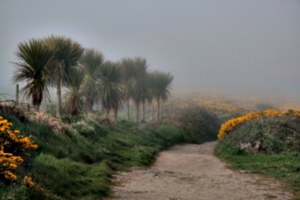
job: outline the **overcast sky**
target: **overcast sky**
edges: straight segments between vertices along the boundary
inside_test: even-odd
[[[119,0],[112,1],[93,0],[0,0],[0,92],[7,92],[8,87],[14,88],[11,80],[14,68],[11,62],[17,61],[14,53],[17,49],[18,43],[27,41],[32,38],[43,38],[52,34],[70,37],[80,43],[85,47],[98,49],[102,52],[107,60],[117,61],[125,57],[133,58],[137,56],[146,58],[150,70],[158,70],[174,74],[173,88],[185,87],[194,88],[220,88],[236,90],[267,91],[282,93],[300,93],[300,1],[294,0],[253,0],[249,1],[239,0]]]

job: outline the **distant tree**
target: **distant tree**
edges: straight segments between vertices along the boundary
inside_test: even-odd
[[[55,66],[52,71],[53,75],[53,80],[57,88],[56,87],[57,93],[57,109],[56,113],[57,117],[60,117],[61,111],[61,87],[65,85],[69,80],[71,76],[72,78],[72,71],[75,65],[76,67],[79,63],[79,60],[84,50],[84,48],[78,42],[74,41],[70,38],[68,38],[61,36],[53,36],[53,35],[45,39],[46,44],[47,42],[48,47],[54,50],[55,52]]]
[[[141,83],[141,88],[142,86],[140,97],[141,95],[142,112],[142,121],[146,121],[145,117],[146,109],[146,102],[152,103],[153,99],[153,93],[151,85],[152,85],[151,80],[150,74],[147,72],[142,82]]]
[[[94,49],[85,49],[85,50],[80,60],[81,66],[85,75],[84,80],[82,86],[82,91],[85,97],[86,105],[88,111],[91,112],[95,101],[100,97],[100,91],[99,84],[101,77],[101,70],[104,58],[103,59],[103,54]]]
[[[122,102],[124,98],[123,94],[122,81],[122,77],[120,65],[119,63],[109,62],[111,61],[106,61],[103,65],[103,66],[101,70],[101,81],[99,86],[100,88],[101,93],[100,98],[101,96],[101,102],[102,106],[105,111],[107,118],[111,110],[113,110],[115,120],[117,120],[117,116],[119,107],[122,105]]]
[[[71,77],[70,78],[66,85],[67,91],[64,96],[64,98],[63,107],[66,112],[71,115],[76,115],[80,114],[83,109],[83,93],[81,89],[83,81],[84,81],[85,75],[84,71],[80,68],[76,68],[73,72],[73,76]]]
[[[138,57],[134,59],[134,72],[135,70],[134,79],[133,96],[133,100],[135,104],[136,110],[136,122],[139,122],[140,120],[139,116],[140,110],[140,105],[145,96],[146,81],[145,81],[147,74],[147,68],[146,59],[140,58]]]
[[[14,62],[17,68],[16,69],[13,76],[13,80],[16,84],[16,82],[25,81],[26,85],[20,91],[23,92],[26,99],[32,98],[32,104],[33,104],[36,111],[39,111],[39,108],[43,99],[43,91],[47,96],[49,93],[48,88],[51,75],[48,70],[53,66],[54,62],[53,63],[54,51],[48,48],[42,40],[36,39],[32,39],[28,42],[20,43],[17,50],[16,55],[20,61],[18,62]]]
[[[170,87],[173,80],[173,76],[171,74],[167,73],[159,72],[160,71],[155,71],[150,73],[150,77],[151,81],[153,96],[154,96],[157,102],[157,121],[161,120],[160,119],[160,104],[161,100],[167,100],[170,93]]]
[[[130,121],[130,100],[133,96],[134,92],[135,79],[135,64],[134,59],[129,58],[125,58],[121,60],[121,70],[122,74],[123,88],[124,98],[127,109],[127,120]]]

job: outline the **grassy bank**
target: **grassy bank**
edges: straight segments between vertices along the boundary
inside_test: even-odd
[[[175,144],[186,143],[194,143],[215,139],[217,134],[218,122],[214,123],[215,127],[209,126],[197,136],[190,130],[198,130],[196,129],[189,129],[184,131],[186,128],[165,123],[138,124],[133,122],[120,121],[117,125],[94,115],[75,117],[62,117],[64,123],[59,124],[48,117],[44,118],[51,122],[49,124],[41,123],[43,120],[38,123],[18,115],[13,115],[2,112],[0,115],[9,121],[13,123],[11,130],[19,130],[21,135],[33,137],[33,142],[39,146],[37,150],[32,150],[24,153],[30,153],[31,157],[24,157],[24,162],[16,169],[11,169],[18,178],[14,180],[7,180],[3,177],[0,177],[0,200],[6,200],[10,199],[18,200],[33,199],[101,199],[109,194],[110,179],[116,170],[123,170],[133,166],[148,166],[154,161],[156,153]],[[210,114],[201,108],[201,114],[198,114],[199,119],[203,119],[203,114],[207,118]],[[200,128],[198,123],[191,122],[190,127],[194,126]],[[42,120],[43,117],[35,115]],[[58,130],[55,133],[52,129]],[[217,119],[213,117],[209,120]],[[26,178],[27,182],[23,182]]]
[[[215,150],[215,154],[219,157],[229,162],[232,169],[245,170],[249,171],[249,173],[254,173],[274,177],[288,184],[290,190],[294,192],[295,196],[294,199],[300,199],[300,117],[292,114],[282,116],[270,116],[249,120],[232,128],[219,142]]]

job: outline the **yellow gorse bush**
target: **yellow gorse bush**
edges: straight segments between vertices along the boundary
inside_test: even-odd
[[[0,116],[0,178],[3,177],[7,180],[16,180],[18,177],[12,172],[16,169],[24,162],[24,159],[20,156],[24,151],[29,150],[34,150],[38,148],[38,145],[32,143],[32,138],[31,136],[27,137],[21,135],[17,135],[21,132],[17,130],[12,131],[10,128],[13,124],[8,122],[9,121],[2,119],[4,118]],[[27,184],[30,188],[33,183],[30,177],[25,177],[27,181]]]
[[[245,122],[246,121],[254,119],[272,116],[284,116],[291,115],[300,116],[300,111],[298,110],[289,110],[285,112],[281,112],[276,110],[268,109],[269,110],[262,111],[252,112],[240,117],[231,119],[222,125],[219,131],[218,138],[220,139],[222,138],[235,128],[236,126]]]

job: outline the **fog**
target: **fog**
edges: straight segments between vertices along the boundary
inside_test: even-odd
[[[267,0],[261,1],[257,0],[247,1],[230,0],[226,1],[218,0],[188,0],[184,1],[176,0],[154,0],[148,1],[128,0],[110,1],[98,0],[91,1],[58,0],[46,1],[34,0],[18,1],[0,0],[0,93],[14,93],[14,87],[11,80],[14,69],[12,62],[17,62],[15,54],[18,43],[27,41],[32,38],[43,38],[52,34],[70,37],[80,43],[85,47],[99,49],[104,55],[106,60],[116,61],[126,57],[133,58],[139,56],[147,59],[149,70],[158,70],[171,73],[174,77],[172,89],[213,89],[264,94],[276,94],[283,96],[294,96],[300,94],[300,80],[299,76],[300,68],[300,1]]]

